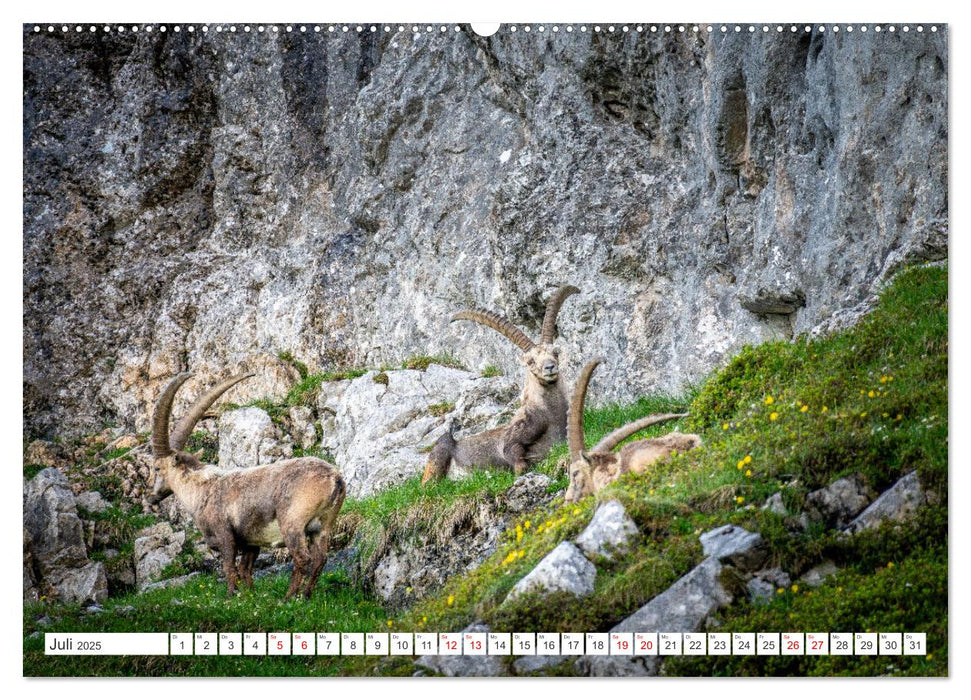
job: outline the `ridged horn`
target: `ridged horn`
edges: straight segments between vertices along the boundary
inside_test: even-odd
[[[181,373],[171,380],[162,393],[157,402],[153,418],[152,443],[152,450],[154,458],[163,458],[173,453],[170,444],[168,430],[173,400],[178,390],[187,379],[192,376],[192,373]]]
[[[506,337],[526,353],[536,345],[522,331],[505,318],[483,310],[467,310],[455,314],[449,321],[465,320],[475,322],[497,331]]]
[[[686,413],[679,413],[677,414],[653,414],[627,424],[613,431],[599,441],[590,451],[593,452],[610,452],[621,442],[630,436],[652,425],[669,420],[686,417],[690,414]]]
[[[254,373],[246,373],[229,378],[222,381],[196,400],[187,413],[178,423],[172,432],[169,441],[172,450],[182,450],[196,424],[215,401],[223,394],[236,384],[254,375]]]
[[[584,436],[583,413],[588,384],[594,370],[602,361],[602,357],[593,359],[586,364],[581,371],[574,390],[569,412],[568,440],[571,462],[575,462],[579,460],[584,450]]]
[[[570,295],[578,293],[580,291],[577,287],[570,285],[566,285],[559,288],[548,301],[542,329],[541,342],[545,344],[550,343],[555,339],[556,329],[556,320],[562,306],[565,301]]]

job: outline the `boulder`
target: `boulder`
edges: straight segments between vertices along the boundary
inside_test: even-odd
[[[225,412],[221,416],[219,422],[219,467],[226,469],[252,467],[292,456],[292,447],[283,441],[280,432],[266,411],[257,407],[248,407]]]
[[[576,545],[588,556],[612,557],[627,550],[632,539],[636,537],[639,532],[636,525],[627,514],[622,504],[615,500],[603,504],[598,507],[591,521],[581,534],[574,540]]]
[[[825,488],[809,493],[806,498],[806,506],[811,512],[832,527],[842,527],[861,511],[871,502],[872,498],[862,478],[857,475],[838,479]]]
[[[552,481],[547,475],[536,472],[528,472],[517,477],[512,486],[505,492],[504,497],[507,509],[511,512],[516,513],[530,510],[553,499],[553,494],[548,493],[548,489]]]
[[[885,521],[902,522],[912,518],[918,508],[926,502],[927,498],[915,470],[900,479],[889,489],[882,494],[865,510],[844,528],[846,532],[853,533],[877,527]]]
[[[108,598],[107,578],[104,566],[101,562],[89,562],[85,565],[78,567],[59,569],[51,573],[47,578],[47,582],[54,587],[58,596],[62,601],[81,604],[102,602]]]
[[[565,591],[580,597],[588,595],[593,592],[597,572],[595,567],[576,546],[568,542],[562,542],[545,557],[524,577],[515,585],[506,598],[507,603],[528,592],[548,593]]]
[[[820,586],[829,578],[839,571],[838,567],[831,561],[827,560],[805,572],[800,579],[804,584],[812,588]]]
[[[136,586],[140,591],[152,583],[167,566],[172,563],[181,552],[186,538],[185,531],[174,531],[170,524],[163,521],[139,532],[134,542],[134,553]]]
[[[783,502],[781,492],[777,492],[768,498],[762,508],[762,509],[780,516],[785,516],[789,514]]]
[[[788,588],[791,584],[791,577],[779,567],[757,571],[746,584],[750,600],[761,603],[770,602],[780,588]]]
[[[55,570],[86,566],[88,561],[83,535],[83,526],[77,512],[76,501],[67,480],[61,472],[53,468],[45,468],[24,485],[24,527],[30,534],[33,554],[38,573],[45,579]]]
[[[201,572],[191,572],[187,574],[146,584],[144,587],[140,588],[139,592],[144,593],[163,589],[183,586],[191,580],[201,575]]]
[[[103,498],[99,492],[95,491],[86,491],[77,495],[76,500],[76,505],[89,513],[101,513],[107,510],[112,505]]]
[[[341,389],[338,396],[326,391],[318,399],[319,411],[322,403],[334,409],[333,427],[322,417],[326,445],[332,452],[348,486],[348,494],[357,497],[394,485],[421,473],[427,460],[426,450],[445,432],[451,420],[459,420],[463,427],[460,437],[498,424],[517,390],[516,381],[505,377],[484,378],[474,373],[432,364],[425,371],[415,370],[373,371],[353,380]],[[458,478],[464,472],[454,468],[449,475]]]
[[[72,462],[72,452],[61,444],[44,440],[34,440],[28,446],[24,456],[24,464],[38,465],[47,467],[64,468]]]
[[[289,409],[288,414],[290,425],[290,433],[295,443],[303,449],[309,449],[317,443],[318,439],[317,430],[314,424],[314,414],[312,408],[305,406],[294,406]]]
[[[738,566],[743,573],[751,566],[764,559],[762,537],[737,526],[727,525],[703,534],[700,538],[707,558],[667,589],[609,631],[614,632],[632,632],[650,630],[676,632],[692,632],[701,630],[707,618],[716,610],[732,602],[732,594],[721,584],[721,575],[726,565]],[[576,667],[581,674],[599,676],[657,676],[664,657],[585,656],[578,659]]]

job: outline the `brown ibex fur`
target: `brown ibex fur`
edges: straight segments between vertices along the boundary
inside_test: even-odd
[[[490,466],[511,468],[518,475],[547,455],[554,444],[565,439],[568,402],[563,380],[559,371],[559,349],[553,344],[556,336],[556,318],[566,298],[580,290],[572,286],[561,286],[547,303],[540,343],[535,343],[506,319],[486,311],[476,310],[459,312],[451,321],[467,320],[482,324],[503,334],[523,351],[519,361],[526,367],[526,378],[521,397],[521,406],[507,425],[459,440],[455,439],[456,424],[434,444],[425,467],[422,484],[432,479],[445,477],[453,463],[461,467]]]
[[[172,403],[177,391],[191,374],[181,374],[172,380],[160,397],[153,421],[154,488],[151,501],[156,503],[173,491],[189,512],[208,544],[221,553],[229,596],[235,594],[238,576],[243,583],[253,586],[253,567],[261,547],[286,545],[293,557],[293,569],[286,597],[290,598],[303,588],[303,596],[310,597],[321,574],[334,525],[346,493],[344,481],[335,468],[323,460],[311,457],[295,458],[241,470],[225,470],[201,462],[198,457],[182,450],[195,424],[218,397],[236,383],[252,375],[244,375],[225,380],[197,400],[170,436],[168,429]],[[236,567],[237,553],[241,563]]]
[[[583,414],[587,388],[592,373],[601,360],[598,358],[586,363],[578,379],[570,408],[569,438],[570,458],[569,474],[570,482],[564,501],[575,502],[588,495],[595,493],[624,474],[631,473],[642,474],[652,462],[676,452],[683,452],[702,445],[701,437],[694,434],[670,433],[661,437],[639,440],[624,446],[617,454],[610,451],[625,439],[648,426],[672,419],[684,417],[689,414],[654,414],[629,423],[608,434],[588,452],[584,449]]]

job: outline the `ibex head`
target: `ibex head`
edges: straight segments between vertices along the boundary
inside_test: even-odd
[[[587,389],[591,375],[597,366],[602,362],[602,358],[595,358],[584,366],[578,378],[569,410],[568,435],[568,442],[570,453],[570,462],[568,473],[570,481],[564,500],[568,503],[573,503],[594,492],[593,471],[590,456],[585,448],[583,414]]]
[[[169,427],[172,404],[178,390],[187,379],[191,377],[192,373],[183,373],[176,376],[167,386],[158,400],[153,420],[152,444],[153,462],[150,477],[154,487],[148,501],[154,505],[172,493],[165,476],[175,465],[195,470],[203,466],[198,457],[182,451],[197,422],[201,419],[209,408],[219,397],[236,384],[245,379],[255,375],[252,373],[239,375],[222,381],[196,400],[187,413],[178,423],[170,436]]]
[[[561,286],[548,301],[543,324],[540,342],[536,344],[522,331],[505,318],[484,310],[467,310],[454,315],[451,321],[466,320],[475,322],[497,331],[509,339],[523,351],[520,361],[541,385],[555,384],[559,378],[559,350],[554,344],[556,336],[556,319],[566,298],[580,291],[575,286]]]

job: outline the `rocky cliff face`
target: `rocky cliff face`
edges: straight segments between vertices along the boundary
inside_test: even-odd
[[[864,300],[904,261],[947,256],[947,33],[775,33],[500,33],[486,40],[471,33],[215,33],[37,33],[24,29],[24,429],[33,433],[70,433],[110,421],[145,430],[151,404],[172,374],[190,367],[199,386],[230,370],[255,369],[261,377],[233,391],[230,400],[284,392],[295,376],[275,355],[287,350],[314,370],[398,362],[413,354],[452,352],[472,368],[492,364],[516,374],[515,348],[493,331],[447,324],[452,312],[471,305],[492,308],[537,335],[545,300],[557,285],[571,281],[583,290],[565,305],[559,324],[571,374],[593,353],[606,357],[591,394],[606,400],[677,389],[710,370],[740,345],[805,332]]]

